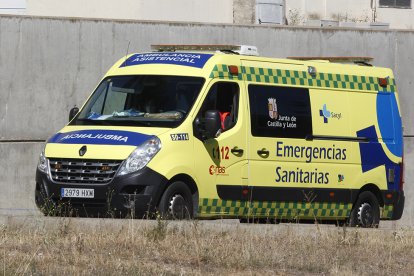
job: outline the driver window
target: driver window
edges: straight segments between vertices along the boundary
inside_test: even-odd
[[[219,111],[221,122],[221,131],[223,132],[228,130],[235,126],[237,122],[238,113],[239,91],[239,87],[237,83],[227,82],[218,82],[213,85],[208,93],[198,114],[197,118],[204,118],[205,111],[211,110],[215,110]]]

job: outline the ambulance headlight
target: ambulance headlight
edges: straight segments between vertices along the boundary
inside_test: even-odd
[[[48,165],[47,158],[46,160],[45,153],[45,145],[44,145],[41,152],[39,157],[38,166],[37,166],[40,171],[44,173],[47,173]]]
[[[145,167],[148,163],[158,152],[161,148],[161,142],[158,137],[153,137],[137,147],[123,163],[117,175],[125,175],[130,173],[135,172]]]

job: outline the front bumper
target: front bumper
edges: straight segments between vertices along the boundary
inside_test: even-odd
[[[168,180],[163,176],[149,168],[145,168],[137,172],[128,175],[120,176],[115,176],[109,184],[88,184],[66,183],[57,183],[51,180],[49,175],[37,170],[36,175],[36,189],[35,193],[36,203],[43,213],[54,215],[69,215],[98,217],[123,217],[129,215],[139,218],[153,212],[164,190]],[[94,198],[61,198],[61,188],[75,188],[94,189]]]

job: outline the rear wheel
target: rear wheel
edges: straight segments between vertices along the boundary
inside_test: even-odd
[[[170,219],[189,219],[193,218],[193,208],[192,195],[190,190],[184,182],[180,181],[176,181],[169,185],[162,197],[159,204],[158,209],[162,217]]]
[[[363,191],[359,196],[354,206],[350,216],[350,226],[355,227],[357,226],[367,228],[374,228],[378,227],[380,218],[380,213],[378,200],[372,192],[368,191]]]

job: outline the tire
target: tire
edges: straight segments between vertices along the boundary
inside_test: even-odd
[[[335,222],[335,226],[338,227],[340,227],[347,226],[348,222],[348,220],[339,220]]]
[[[42,187],[38,184],[36,184],[35,195],[35,203],[39,211],[45,216],[50,216],[50,210],[54,210],[54,206],[50,199],[47,197],[46,193]]]
[[[349,224],[352,227],[373,228],[377,228],[379,224],[380,218],[380,212],[378,200],[372,192],[368,191],[363,191],[365,192],[360,193],[356,202],[354,205],[350,215]]]
[[[160,213],[163,218],[180,220],[185,219],[193,219],[193,204],[191,191],[185,183],[181,181],[177,181],[170,184],[162,196],[159,204],[158,209]]]
[[[240,218],[239,221],[242,224],[250,223],[257,224],[279,224],[279,223],[276,219],[268,218]]]

